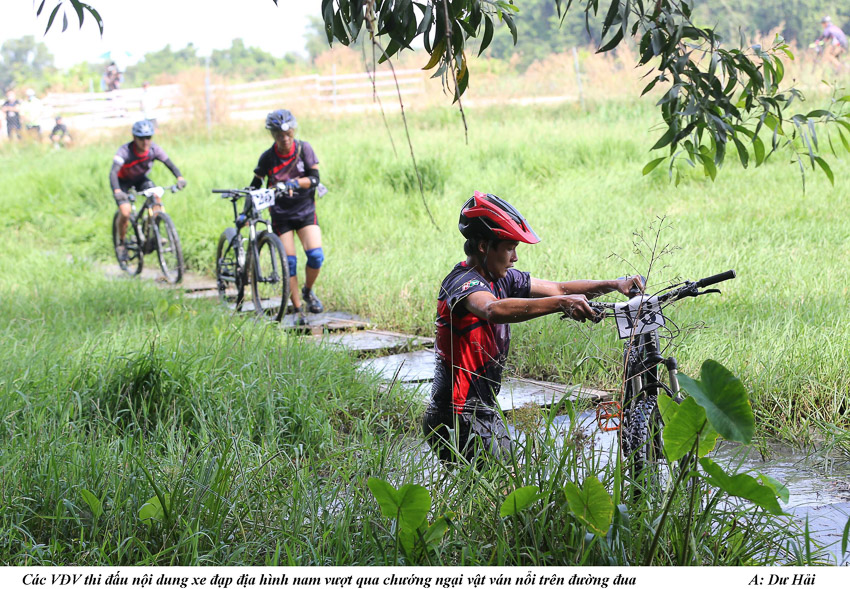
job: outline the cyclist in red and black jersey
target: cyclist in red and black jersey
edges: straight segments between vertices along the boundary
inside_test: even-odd
[[[423,420],[423,430],[428,442],[443,461],[454,462],[459,454],[471,462],[484,455],[503,457],[511,452],[510,436],[498,412],[496,399],[510,344],[510,324],[562,311],[581,321],[594,317],[587,299],[614,291],[627,295],[634,286],[644,289],[639,276],[604,281],[582,280],[555,282],[535,278],[512,267],[517,260],[516,248],[520,242],[534,244],[539,238],[516,209],[496,195],[476,193],[462,208],[459,224],[460,231],[466,239],[464,249],[467,259],[457,264],[442,282],[437,301],[436,367],[430,402]],[[449,430],[455,431],[454,440]]]
[[[296,311],[299,323],[303,323],[302,296],[310,313],[321,313],[324,309],[313,288],[323,262],[322,238],[315,207],[315,196],[319,181],[318,159],[310,143],[294,139],[297,121],[290,111],[281,109],[268,113],[265,125],[274,140],[274,144],[260,156],[251,185],[254,189],[261,187],[264,179],[268,187],[282,184],[285,188],[285,195],[277,200],[270,210],[273,230],[281,239],[288,258],[292,303]],[[297,263],[294,234],[298,235],[306,255],[306,273],[305,284],[299,295],[296,271]]]
[[[151,141],[155,130],[151,121],[143,120],[135,122],[132,128],[133,140],[121,146],[115,154],[109,175],[109,179],[115,201],[121,214],[119,225],[119,236],[123,244],[131,212],[131,206],[127,192],[131,188],[140,192],[156,185],[147,176],[156,160],[163,162],[176,178],[178,188],[182,189],[187,185],[179,170],[162,148]]]

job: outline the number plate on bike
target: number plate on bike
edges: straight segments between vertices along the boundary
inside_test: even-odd
[[[254,208],[256,211],[260,211],[270,207],[275,201],[275,191],[272,189],[263,189],[250,192]]]
[[[626,339],[633,336],[652,332],[665,325],[665,320],[657,296],[651,296],[642,295],[631,299],[626,302],[615,304],[615,315],[620,339]]]

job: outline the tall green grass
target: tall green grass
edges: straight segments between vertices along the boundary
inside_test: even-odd
[[[378,115],[365,114],[301,120],[299,136],[311,142],[319,155],[322,178],[331,193],[317,205],[327,259],[317,289],[332,308],[359,312],[383,327],[432,334],[436,290],[442,278],[462,256],[462,238],[455,228],[459,208],[475,189],[495,192],[516,204],[542,238],[540,245],[520,247],[518,267],[544,279],[611,278],[637,271],[647,273],[648,246],[635,251],[635,231],[651,242],[663,216],[660,243],[673,249],[652,268],[651,287],[735,268],[739,279],[722,285],[723,295],[685,302],[669,312],[678,326],[705,325],[704,329],[678,337],[676,350],[685,372],[694,372],[705,358],[715,358],[741,376],[752,392],[763,426],[790,439],[807,439],[812,420],[847,426],[848,415],[843,393],[848,375],[847,266],[850,234],[844,221],[850,211],[841,179],[850,172],[845,158],[832,163],[839,181],[833,189],[823,175],[809,172],[804,193],[798,169],[776,155],[760,168],[743,170],[731,156],[715,183],[685,167],[680,185],[674,187],[661,167],[645,178],[639,172],[648,159],[654,111],[648,106],[602,101],[585,112],[575,106],[491,108],[471,111],[468,145],[456,110],[438,109],[410,114],[411,133],[428,206],[437,224],[433,226],[422,201],[398,114],[388,116],[392,143]],[[107,173],[116,143],[45,153],[33,146],[18,152],[5,150],[3,170],[4,229],[38,235],[40,248],[110,262],[109,223],[115,209],[107,187]],[[168,209],[177,223],[189,267],[196,272],[211,273],[217,236],[231,221],[231,208],[209,189],[247,185],[258,155],[271,141],[258,123],[214,129],[210,138],[194,129],[163,128],[157,137],[190,181],[188,190],[167,198]],[[611,324],[590,329],[550,317],[516,326],[509,374],[617,387],[619,355]],[[153,177],[164,184],[172,180],[160,165]],[[303,276],[304,256],[300,253],[299,271]]]

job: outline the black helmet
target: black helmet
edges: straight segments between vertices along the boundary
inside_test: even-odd
[[[279,109],[268,114],[266,118],[265,127],[270,130],[275,130],[288,131],[297,128],[297,122],[293,114],[289,110]]]

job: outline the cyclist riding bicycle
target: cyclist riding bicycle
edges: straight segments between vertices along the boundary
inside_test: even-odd
[[[489,456],[503,458],[510,455],[512,443],[508,432],[498,412],[496,400],[510,344],[510,324],[528,320],[552,313],[564,313],[579,321],[595,318],[587,299],[614,291],[627,295],[633,287],[644,288],[639,276],[602,281],[582,280],[555,282],[539,279],[512,267],[517,259],[516,249],[519,243],[536,244],[540,239],[517,210],[498,196],[477,192],[462,207],[458,228],[466,240],[464,247],[466,260],[457,264],[442,282],[437,301],[436,334],[436,364],[430,402],[423,419],[423,432],[431,447],[443,462],[455,462],[455,450],[471,462]]]
[[[109,175],[110,185],[121,216],[119,223],[119,236],[122,244],[125,238],[130,215],[132,210],[127,191],[133,188],[137,193],[156,185],[147,176],[156,160],[163,162],[176,178],[178,188],[182,189],[187,185],[179,170],[162,148],[151,141],[155,130],[151,121],[143,120],[133,124],[132,129],[133,140],[119,148],[114,157]],[[154,214],[160,207],[154,207]]]
[[[833,24],[829,15],[821,18],[822,34],[815,40],[815,44],[822,44],[822,56],[837,72],[842,70],[844,66],[839,60],[840,56],[848,51],[848,41],[844,32],[837,26]]]
[[[265,178],[268,188],[280,184],[285,187],[283,196],[279,197],[270,209],[272,229],[281,239],[287,256],[291,288],[291,299],[299,324],[305,321],[301,298],[305,301],[310,313],[321,313],[324,309],[313,288],[324,260],[321,232],[316,213],[315,196],[319,181],[318,159],[310,143],[294,139],[297,122],[293,114],[287,110],[281,109],[268,113],[265,124],[275,143],[260,156],[251,184],[251,188],[260,188]],[[294,238],[294,233],[298,236],[306,255],[306,280],[299,297],[297,275],[297,261]]]

